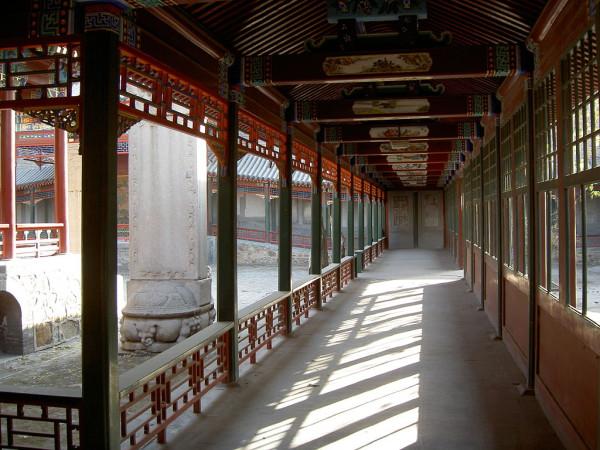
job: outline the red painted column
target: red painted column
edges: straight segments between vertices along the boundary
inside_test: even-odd
[[[0,113],[0,155],[1,177],[1,192],[2,212],[1,223],[8,225],[8,229],[4,231],[3,240],[3,250],[5,259],[10,259],[14,258],[16,251],[16,158],[15,135],[15,112],[12,110],[2,110]]]
[[[54,148],[55,166],[55,179],[54,183],[55,197],[55,221],[64,225],[59,234],[59,253],[67,253],[69,249],[68,204],[67,173],[67,132],[61,129],[55,127],[55,144]]]

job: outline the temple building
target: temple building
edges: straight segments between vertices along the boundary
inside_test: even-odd
[[[600,449],[600,101],[600,0],[22,0],[3,3],[0,25],[0,449],[405,449]]]

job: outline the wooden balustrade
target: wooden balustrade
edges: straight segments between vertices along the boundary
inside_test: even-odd
[[[165,443],[167,427],[185,411],[192,406],[195,413],[200,413],[202,396],[219,383],[227,381],[229,362],[228,357],[229,331],[235,324],[227,322],[217,322],[127,372],[120,377],[120,406],[121,440],[128,443],[128,449],[139,449],[156,438],[158,443]]]
[[[64,228],[64,224],[60,223],[41,223],[39,224],[17,224],[16,229],[16,256],[21,258],[28,257],[36,257],[51,256],[59,253],[59,235]]]
[[[4,258],[4,244],[5,240],[4,233],[9,229],[9,225],[7,224],[0,224],[0,258]]]
[[[278,291],[266,297],[260,301],[247,307],[240,311],[238,322],[238,356],[240,365],[244,362],[249,359],[251,364],[256,363],[256,354],[261,348],[265,347],[269,350],[271,349],[273,340],[278,336],[282,336],[286,334],[287,299],[291,293]]]
[[[139,449],[156,439],[158,443],[166,443],[168,426],[191,407],[195,413],[200,413],[202,397],[218,384],[227,382],[231,350],[230,331],[237,326],[238,336],[238,358],[240,364],[249,360],[251,364],[255,363],[257,353],[262,349],[271,350],[275,338],[282,338],[291,331],[285,328],[290,314],[290,322],[299,327],[303,319],[310,318],[310,310],[317,306],[320,294],[323,299],[348,284],[353,277],[353,256],[343,258],[341,264],[333,264],[325,268],[322,275],[313,275],[307,280],[294,286],[291,292],[275,292],[240,311],[238,322],[217,322],[123,374],[120,378],[120,404],[121,448]],[[40,389],[36,387],[19,388],[0,385],[0,448],[25,448],[37,450],[49,448],[73,450],[79,448],[79,413],[82,401],[80,389]],[[34,225],[33,231],[52,227]],[[291,295],[291,307],[288,311],[288,301]],[[366,248],[362,255],[371,254]],[[56,229],[58,224],[50,224]]]
[[[292,293],[292,320],[297,327],[301,324],[302,316],[306,319],[308,318],[310,309],[316,306],[318,301],[318,296],[320,292],[320,283],[321,279],[319,275],[314,275],[308,280],[295,286],[294,287]]]
[[[340,264],[332,264],[327,267],[323,269],[321,277],[321,299],[323,303],[326,303],[328,297],[333,297],[333,293],[340,290],[339,281],[339,276]]]
[[[351,255],[342,259],[341,266],[340,270],[341,270],[340,282],[342,288],[349,284],[353,277],[354,272],[353,267],[353,261],[354,259]]]
[[[35,386],[19,387],[10,387],[0,386],[0,448],[14,448],[40,450],[51,448],[61,450],[73,450],[79,448],[79,413],[81,405],[81,389],[40,388]]]

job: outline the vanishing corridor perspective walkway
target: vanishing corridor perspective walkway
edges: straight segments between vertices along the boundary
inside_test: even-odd
[[[519,396],[517,386],[523,378],[502,343],[491,339],[492,329],[485,314],[477,310],[477,300],[467,290],[460,270],[456,271],[446,251],[400,250],[386,252],[341,293],[331,300],[304,325],[271,352],[266,352],[256,365],[244,371],[238,385],[221,388],[197,416],[190,415],[184,424],[169,430],[169,444],[155,448],[182,449],[335,449],[346,450],[370,448],[385,449],[557,449],[562,447],[532,396]]]

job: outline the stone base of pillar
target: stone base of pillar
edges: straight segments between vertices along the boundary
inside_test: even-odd
[[[121,327],[121,348],[128,351],[143,350],[153,352],[162,352],[174,344],[183,340],[212,323],[216,313],[211,295],[211,278],[199,280],[130,280],[127,287],[127,305],[124,309]]]

